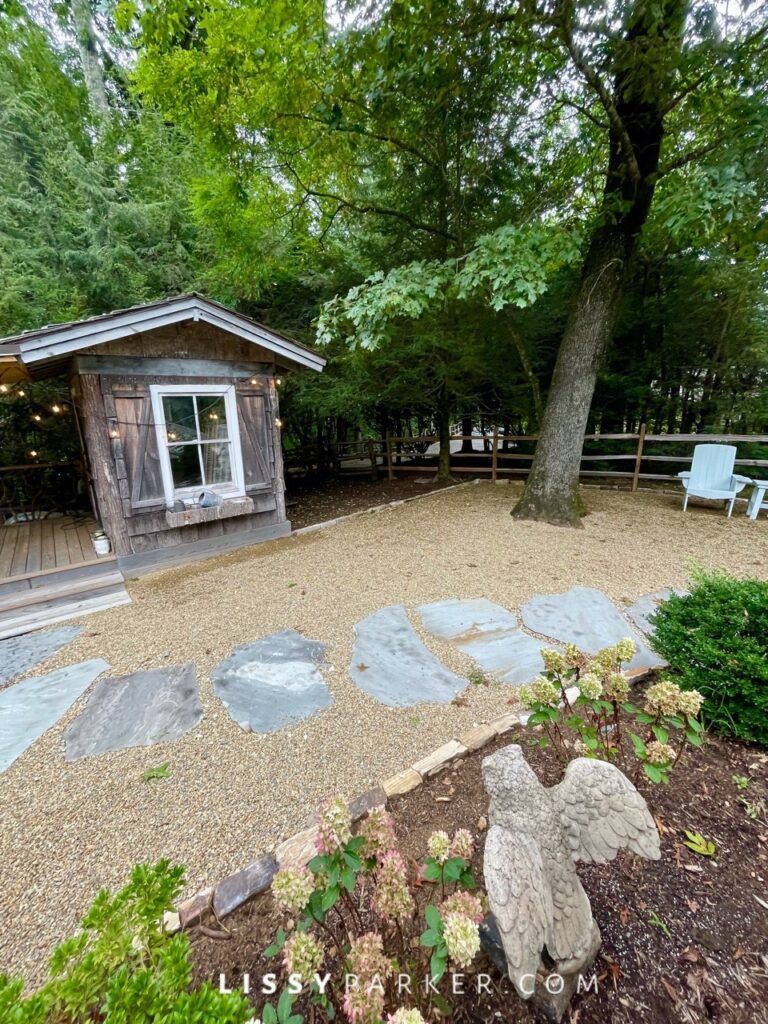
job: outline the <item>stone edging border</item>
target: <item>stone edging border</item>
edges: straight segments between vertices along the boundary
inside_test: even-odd
[[[377,513],[428,497],[467,487],[481,483],[481,479],[472,479],[425,492],[364,509],[328,520],[308,525],[292,531],[288,537],[294,537],[321,530],[368,515]]]
[[[314,843],[316,832],[315,826],[303,830],[284,840],[271,852],[262,855],[242,869],[227,876],[214,886],[205,889],[180,903],[174,912],[165,912],[164,929],[170,933],[195,926],[210,912],[218,918],[228,915],[253,897],[267,892],[278,869],[304,867],[317,853]],[[387,806],[390,798],[407,793],[465,756],[482,748],[519,725],[525,725],[528,715],[508,712],[487,724],[476,725],[455,739],[451,739],[412,765],[378,784],[349,802],[353,825],[374,808]],[[656,669],[640,669],[627,674],[632,684],[645,680]]]

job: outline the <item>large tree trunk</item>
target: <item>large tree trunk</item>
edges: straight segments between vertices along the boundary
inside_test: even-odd
[[[611,104],[616,115],[609,130],[609,157],[600,222],[592,234],[564,335],[559,349],[533,464],[523,496],[512,512],[517,518],[540,519],[559,525],[580,526],[579,474],[583,441],[599,367],[610,340],[623,297],[627,266],[651,207],[663,135],[663,110],[669,94],[668,71],[659,69],[658,48],[661,42],[678,46],[685,0],[669,0],[660,15],[642,0],[637,1],[628,21],[625,40],[633,46],[640,68],[647,51],[656,52],[656,60],[643,69],[643,88],[638,88],[638,66],[620,71],[616,76]],[[585,71],[571,38],[571,26],[563,24],[563,36],[578,68]]]
[[[441,481],[451,480],[450,463],[450,441],[451,435],[450,426],[451,410],[445,385],[440,389],[439,403],[437,413],[439,444],[438,468],[436,480]]]
[[[72,0],[71,11],[75,29],[82,70],[90,105],[93,113],[102,123],[109,119],[110,109],[96,43],[90,0]]]

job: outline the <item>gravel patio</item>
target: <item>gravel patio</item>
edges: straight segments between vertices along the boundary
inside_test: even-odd
[[[464,729],[509,711],[514,688],[500,683],[468,687],[461,703],[390,709],[362,692],[348,678],[355,623],[384,606],[403,603],[418,634],[442,663],[464,676],[475,666],[453,647],[422,631],[415,606],[452,597],[485,597],[513,611],[536,594],[561,592],[575,585],[599,587],[621,608],[647,592],[685,584],[690,563],[768,579],[768,533],[765,522],[697,507],[682,515],[679,495],[585,490],[589,514],[580,532],[512,520],[508,514],[520,486],[484,483],[450,490],[373,515],[128,583],[132,604],[83,619],[84,632],[62,652],[35,668],[34,675],[96,657],[107,659],[113,675],[193,661],[197,664],[204,719],[178,741],[64,762],[61,733],[83,708],[85,697],[0,776],[0,911],[5,923],[0,938],[0,971],[23,972],[31,983],[38,979],[54,943],[73,931],[99,887],[120,887],[134,862],[165,857],[187,865],[189,895],[236,869],[307,823],[308,810],[330,792],[352,796],[406,766]],[[295,727],[264,736],[241,731],[212,692],[209,672],[238,645],[289,628],[328,645],[325,674],[334,700],[330,707]],[[171,777],[145,783],[143,772],[165,761]]]

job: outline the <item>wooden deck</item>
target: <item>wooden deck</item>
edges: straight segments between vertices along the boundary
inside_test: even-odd
[[[22,633],[94,611],[130,601],[115,555],[96,557],[90,536],[98,524],[91,518],[60,517],[0,526],[0,639]]]
[[[25,578],[37,573],[49,573],[58,569],[80,566],[99,561],[104,562],[115,561],[109,557],[98,559],[94,552],[90,535],[97,527],[94,519],[74,519],[70,517],[59,517],[26,522],[0,527],[0,581],[5,582],[17,577]]]

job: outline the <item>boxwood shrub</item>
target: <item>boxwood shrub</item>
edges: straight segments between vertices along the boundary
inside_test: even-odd
[[[751,579],[737,579],[722,573],[699,570],[694,574],[690,592],[684,596],[674,595],[660,607],[652,620],[656,628],[654,647],[678,674],[680,686],[698,689],[706,698],[702,713],[704,720],[714,731],[768,746],[768,583]]]

